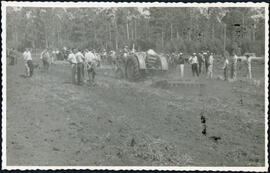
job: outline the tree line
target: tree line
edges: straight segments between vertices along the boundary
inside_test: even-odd
[[[7,46],[22,50],[27,47],[32,48],[51,48],[74,47],[79,48],[115,50],[123,48],[127,44],[130,48],[134,45],[136,50],[143,51],[150,49],[162,52],[182,51],[188,53],[197,52],[203,50],[209,50],[221,55],[225,49],[230,53],[236,50],[241,50],[237,54],[242,54],[246,52],[253,52],[259,56],[264,55],[265,25],[264,12],[264,8],[225,8],[215,7],[207,8],[179,7],[166,7],[136,8],[132,7],[106,8],[48,8],[26,7],[7,7],[7,21],[6,25],[7,33]]]

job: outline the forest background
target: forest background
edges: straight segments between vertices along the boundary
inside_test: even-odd
[[[248,52],[256,53],[257,56],[263,56],[265,48],[265,13],[264,8],[222,8],[218,7],[204,8],[182,7],[171,7],[131,8],[127,7],[113,8],[48,8],[26,7],[7,7],[7,47],[16,49],[22,51],[26,48],[42,49],[47,48],[64,48],[62,47],[95,49],[99,51],[103,49],[110,50],[117,50],[123,48],[124,45],[128,45],[131,49],[134,44],[136,50],[143,51],[150,49],[154,49],[158,52],[168,52],[179,51],[189,53],[205,50],[211,51],[217,54],[222,54],[225,49],[231,54],[235,50],[240,50],[236,53],[241,54]]]

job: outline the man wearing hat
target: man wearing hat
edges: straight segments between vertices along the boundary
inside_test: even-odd
[[[198,69],[198,59],[195,52],[194,54],[193,52],[193,56],[191,56],[189,62],[190,60],[192,71],[193,76],[197,75],[197,78],[199,76]]]

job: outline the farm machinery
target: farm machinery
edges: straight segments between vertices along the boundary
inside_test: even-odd
[[[168,63],[166,57],[162,55],[157,54],[154,50],[151,49],[145,52],[131,52],[121,53],[117,56],[116,65],[116,76],[120,78],[125,78],[128,80],[132,81],[136,81],[144,77],[148,74],[150,73],[159,72],[163,73],[168,71]]]

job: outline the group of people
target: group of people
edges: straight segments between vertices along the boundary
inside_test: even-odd
[[[199,77],[202,73],[204,73],[208,76],[206,77],[211,79],[213,76],[213,67],[214,57],[213,53],[208,52],[210,51],[204,52],[194,53],[190,56],[184,56],[184,54],[183,53],[179,51],[172,54],[173,59],[169,61],[171,62],[177,66],[178,66],[180,70],[180,75],[182,79],[184,76],[184,68],[185,64],[190,64],[191,66],[192,75],[195,76]]]
[[[98,56],[96,56],[94,51],[90,51],[87,49],[83,50],[85,51],[78,49],[70,49],[69,52],[67,60],[71,65],[71,69],[72,81],[74,84],[82,85],[84,83],[88,83],[94,85],[95,85],[95,81],[96,71],[95,72],[96,66],[98,66],[99,61]]]
[[[175,64],[175,65],[179,67],[180,75],[182,79],[184,76],[184,65],[186,64],[190,64],[191,66],[192,75],[195,77],[199,77],[201,74],[205,74],[207,78],[211,79],[213,77],[214,57],[214,53],[210,53],[209,51],[203,51],[198,53],[194,53],[190,56],[184,56],[184,54],[183,53],[179,51],[172,54],[173,60],[169,61]],[[228,80],[229,77],[228,72],[229,74],[229,69],[231,69],[231,79],[234,80],[236,79],[238,57],[234,52],[232,57],[230,59],[230,54],[226,51],[225,50],[222,56],[223,58],[223,64],[222,69],[224,73],[224,80]],[[247,72],[247,77],[251,79],[252,78],[251,67],[251,60],[248,55],[247,57],[246,55],[247,61],[246,60]]]
[[[48,48],[44,49],[41,53],[40,59],[42,60],[43,66],[44,69],[47,70],[49,69],[50,64],[55,64],[53,63],[57,60],[62,60],[66,59],[65,57],[67,56],[66,53],[67,52],[65,46],[62,51],[60,51],[57,49],[52,49]]]
[[[96,68],[100,63],[101,60],[105,60],[110,55],[115,55],[115,51],[112,51],[107,54],[106,50],[103,50],[99,57],[93,48],[92,52],[87,49],[83,50],[74,48],[76,49],[66,49],[67,55],[66,60],[71,64],[72,78],[72,83],[80,85],[86,83],[95,85]],[[214,54],[208,51],[204,51],[197,53],[194,52],[191,56],[185,56],[182,52],[178,51],[173,53],[169,58],[171,58],[167,60],[172,63],[178,67],[180,72],[180,77],[183,78],[184,76],[184,70],[185,64],[190,64],[193,77],[198,77],[203,74],[209,79],[213,78]],[[222,68],[224,72],[224,80],[228,80],[229,76],[228,77],[229,68],[231,71],[231,79],[235,80],[237,75],[237,63],[239,58],[234,52],[232,57],[227,51],[224,51],[223,56],[223,64]],[[44,70],[48,70],[51,63],[52,65],[59,52],[60,51],[56,50],[46,49],[41,53],[40,58],[42,61]],[[26,71],[26,76],[29,77],[33,76],[34,70],[34,66],[31,53],[29,48],[27,48],[23,53],[24,62]],[[249,55],[245,55],[247,59],[246,61],[247,71],[247,77],[251,79],[252,78],[251,67],[251,59]],[[11,58],[10,64],[14,64],[18,61],[16,61],[15,49],[10,49],[7,55]],[[127,47],[123,51],[125,54]]]

